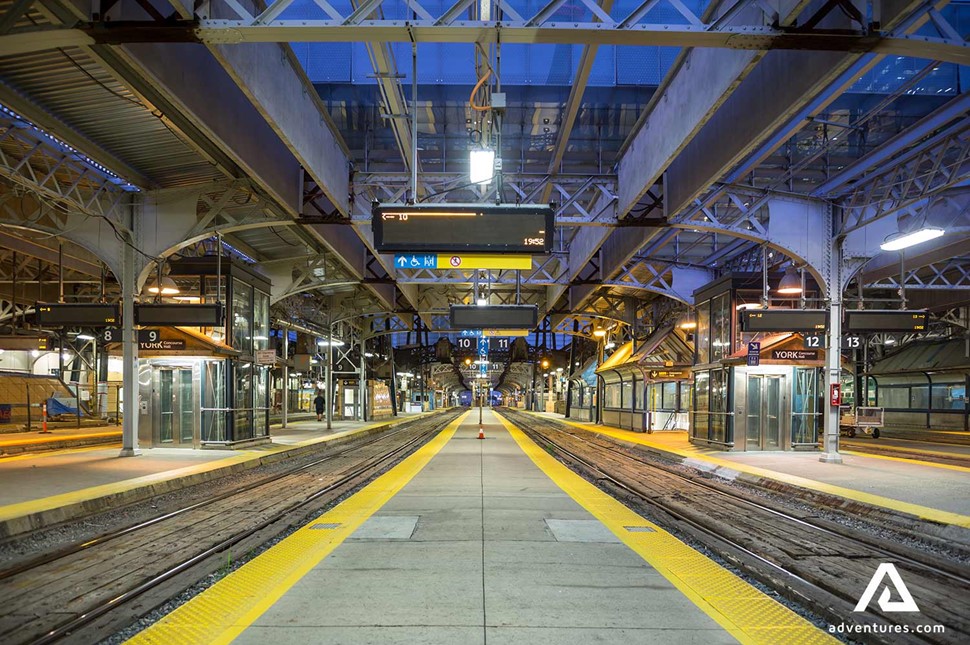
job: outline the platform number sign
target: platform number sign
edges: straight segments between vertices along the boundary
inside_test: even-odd
[[[476,348],[477,344],[477,339],[470,337],[459,337],[456,342],[458,349],[468,351],[472,351]]]
[[[142,329],[138,331],[138,341],[140,344],[149,343],[157,343],[160,339],[160,334],[158,329]]]
[[[101,339],[103,343],[121,342],[122,338],[120,329],[116,327],[105,327],[101,333]]]
[[[824,347],[824,336],[817,334],[807,335],[804,338],[804,348],[809,349],[816,349]]]
[[[857,335],[844,335],[842,338],[842,345],[843,349],[859,349],[863,346],[862,338]]]

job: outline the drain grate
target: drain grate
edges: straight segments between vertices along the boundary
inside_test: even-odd
[[[646,526],[624,526],[625,529],[630,532],[643,533],[648,533],[657,532],[654,528]]]
[[[335,529],[340,527],[342,525],[339,523],[319,523],[310,526],[309,528],[317,530],[322,529]]]

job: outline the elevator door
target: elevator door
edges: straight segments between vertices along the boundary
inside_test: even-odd
[[[159,423],[158,444],[192,446],[194,434],[193,382],[191,369],[159,369],[158,374],[158,391]]]
[[[746,436],[746,450],[781,450],[781,444],[783,375],[747,375],[746,416],[747,429]]]

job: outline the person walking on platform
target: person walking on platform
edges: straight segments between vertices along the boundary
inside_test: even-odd
[[[317,395],[314,400],[314,404],[318,422],[322,420],[322,416],[324,412],[325,406],[325,400],[322,391],[318,390]]]

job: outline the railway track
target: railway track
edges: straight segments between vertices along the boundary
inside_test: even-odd
[[[852,641],[888,643],[966,643],[970,637],[970,616],[966,610],[970,591],[970,568],[959,560],[942,557],[898,542],[887,527],[876,526],[877,534],[856,528],[859,519],[851,517],[852,528],[821,514],[787,505],[684,470],[592,433],[549,420],[502,409],[501,413],[567,464],[639,510],[644,509],[663,526],[690,536],[751,576],[832,625],[848,624],[871,625],[873,630],[932,629],[934,625],[944,625],[945,633],[921,634],[852,635]],[[880,563],[894,562],[918,604],[920,613],[883,613],[874,601],[863,614],[852,611]],[[969,550],[954,544],[956,556],[970,556]]]
[[[458,415],[458,411],[404,423],[388,431],[315,458],[310,461],[141,522],[10,565],[0,571],[0,598],[6,599],[0,622],[0,643],[51,643],[67,639],[73,642],[98,642],[221,567],[227,567],[274,537],[303,522],[387,469],[422,445]]]

